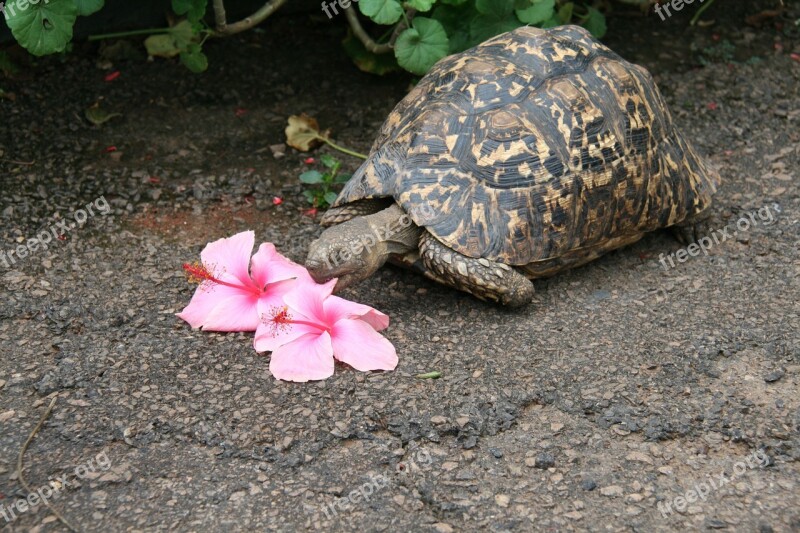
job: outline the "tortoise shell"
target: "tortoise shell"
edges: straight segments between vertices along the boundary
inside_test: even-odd
[[[334,207],[367,198],[392,197],[421,226],[446,245],[468,257],[482,257],[511,265],[524,265],[553,258],[584,247],[601,246],[610,241],[631,242],[626,237],[677,224],[708,207],[720,177],[705,164],[674,127],[669,111],[650,74],[643,68],[625,61],[576,25],[545,30],[526,26],[496,37],[462,53],[443,58],[395,108],[384,123],[368,157],[337,198]]]

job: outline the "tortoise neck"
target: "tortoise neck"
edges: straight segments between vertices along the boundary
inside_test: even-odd
[[[371,215],[364,217],[377,241],[376,249],[383,262],[391,255],[398,254],[405,254],[418,248],[420,235],[422,230],[416,225],[408,214],[397,204],[393,203],[390,207]]]

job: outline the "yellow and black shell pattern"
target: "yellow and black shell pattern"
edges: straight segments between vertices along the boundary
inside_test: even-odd
[[[334,207],[367,198],[392,197],[421,226],[446,245],[463,254],[518,266],[550,259],[584,248],[680,223],[708,208],[720,178],[696,153],[675,128],[666,105],[650,74],[644,68],[627,62],[594,39],[584,28],[563,26],[547,30],[525,27],[497,36],[465,52],[442,59],[396,107],[384,123],[367,159],[353,176],[335,202]]]

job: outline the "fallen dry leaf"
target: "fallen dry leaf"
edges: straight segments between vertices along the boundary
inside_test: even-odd
[[[285,130],[288,145],[302,152],[307,152],[323,143],[327,139],[330,134],[330,130],[321,131],[317,122],[314,118],[303,113],[300,115],[293,115],[289,117],[287,126]]]

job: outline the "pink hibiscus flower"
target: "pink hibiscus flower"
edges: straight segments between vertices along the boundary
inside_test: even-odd
[[[283,298],[297,283],[304,282],[313,283],[306,269],[279,254],[272,243],[263,243],[251,258],[255,237],[253,231],[246,231],[230,237],[221,239],[207,245],[201,253],[201,263],[183,265],[191,280],[200,284],[188,306],[177,316],[196,328],[213,331],[255,331],[260,323],[260,317],[270,309],[283,306]]]
[[[361,371],[380,370],[393,370],[399,361],[393,344],[377,332],[388,327],[390,317],[370,307],[345,300],[331,295],[336,282],[335,278],[322,286],[314,283],[298,282],[292,291],[284,296],[285,304],[271,309],[269,313],[264,314],[256,332],[254,346],[257,352],[272,351],[269,369],[273,376],[282,380],[301,382],[324,379],[334,374],[334,359],[339,360]]]

